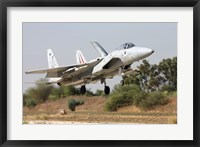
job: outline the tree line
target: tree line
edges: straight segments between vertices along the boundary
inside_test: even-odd
[[[142,90],[147,92],[160,91],[160,90],[163,91],[167,90],[168,91],[176,91],[177,89],[177,57],[175,57],[171,58],[164,59],[158,64],[150,64],[147,60],[143,60],[142,63],[137,68],[136,73],[135,71],[132,75],[125,77],[125,84],[135,84],[141,87]]]

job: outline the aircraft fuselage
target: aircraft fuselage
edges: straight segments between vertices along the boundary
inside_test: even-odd
[[[118,50],[115,50],[109,54],[105,51],[103,47],[97,42],[92,42],[93,46],[102,56],[90,61],[88,63],[80,50],[76,50],[76,56],[77,64],[60,67],[51,49],[47,49],[48,69],[34,70],[30,70],[26,71],[26,74],[34,74],[32,73],[39,74],[46,73],[45,82],[47,84],[51,84],[56,83],[59,85],[69,86],[70,85],[81,85],[81,92],[83,95],[86,91],[85,85],[91,83],[101,81],[102,84],[103,82],[105,87],[104,91],[106,95],[110,93],[110,88],[106,84],[105,79],[112,78],[117,75],[122,76],[132,73],[134,70],[130,68],[132,63],[143,59],[149,56],[154,53],[154,50],[148,48],[140,47],[135,46],[133,43],[125,43],[120,46]],[[124,82],[122,79],[121,83],[124,84]]]
[[[60,85],[67,85],[65,86],[74,85],[83,85],[99,81],[108,77],[113,77],[119,73],[119,69],[125,70],[124,67],[125,67],[133,63],[133,62],[141,60],[151,55],[154,51],[154,50],[148,48],[138,47],[131,47],[133,48],[126,49],[116,50],[112,52],[106,56],[96,65],[91,69],[89,70],[84,71],[77,75],[72,75],[74,76],[66,79],[64,79],[61,83],[60,81]]]

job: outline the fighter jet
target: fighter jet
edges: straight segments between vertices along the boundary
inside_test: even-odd
[[[31,70],[24,72],[27,74],[41,74],[46,73],[45,82],[47,84],[51,84],[56,83],[60,86],[67,86],[71,85],[75,86],[79,85],[81,86],[80,90],[83,95],[86,91],[86,86],[84,85],[91,83],[95,83],[99,81],[104,85],[104,91],[107,96],[110,92],[110,88],[106,84],[106,79],[110,79],[117,75],[122,76],[121,85],[125,84],[123,80],[124,76],[131,73],[136,71],[130,67],[132,63],[143,59],[149,56],[154,53],[154,50],[149,48],[135,46],[133,43],[125,43],[110,53],[108,54],[102,46],[97,42],[91,42],[92,46],[100,53],[100,57],[90,61],[86,61],[86,59],[80,50],[76,50],[76,58],[77,64],[68,66],[60,67],[51,49],[47,49],[47,53],[48,63],[49,68],[40,70]]]

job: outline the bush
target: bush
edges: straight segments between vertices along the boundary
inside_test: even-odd
[[[37,103],[36,103],[35,99],[34,99],[30,97],[26,94],[23,94],[23,106],[32,107],[36,106]]]
[[[23,94],[23,106],[26,106],[26,101],[28,97],[28,95],[27,94]]]
[[[62,98],[64,94],[64,88],[61,86],[62,87],[54,88],[53,89],[50,96],[49,95],[49,99],[53,99],[54,100]]]
[[[84,100],[77,100],[76,103],[77,101],[77,105],[83,105],[84,104]]]
[[[80,95],[80,91],[76,88],[72,86],[62,87],[63,86],[56,88],[54,87],[46,84],[41,81],[37,81],[39,82],[36,85],[36,87],[32,87],[28,89],[27,90],[23,95],[23,105],[26,106],[27,104],[30,105],[36,105],[36,104],[44,102],[49,99],[50,100],[56,100],[62,98],[66,97],[64,96],[75,95]],[[32,101],[35,101],[35,104],[33,104],[34,102]],[[31,99],[32,100],[27,100],[27,99]],[[33,102],[30,102],[31,101]]]
[[[76,95],[80,95],[80,91],[76,88],[72,86],[61,86],[57,88],[53,88],[50,97],[49,95],[49,99],[53,99],[54,100],[66,97],[67,96]]]
[[[171,93],[172,96],[176,96],[177,98],[177,91],[175,91]]]
[[[122,95],[118,94],[110,96],[109,101],[106,103],[105,108],[106,111],[116,111],[117,109],[118,108],[122,106],[124,102],[123,103],[123,99]]]
[[[73,99],[69,99],[68,102],[68,107],[71,111],[75,111],[76,103],[77,102]]]
[[[146,93],[141,90],[139,86],[135,85],[125,85],[123,86],[117,86],[115,87],[113,92],[112,93],[109,97],[104,107],[106,111],[117,111],[117,109],[121,107],[130,105],[134,105],[143,109],[150,109],[158,105],[163,105],[167,103],[168,103],[168,99],[165,93],[161,92],[154,92]]]
[[[171,92],[176,91],[176,86],[172,85],[164,85],[162,86],[160,91],[166,91]]]
[[[30,98],[35,100],[36,103],[41,103],[47,100],[49,96],[50,95],[53,88],[52,86],[47,85],[43,83],[38,83],[37,82],[36,87],[29,88],[26,92],[25,95]]]
[[[142,92],[139,86],[132,84],[133,85],[116,86],[113,91],[111,95],[109,97],[105,106],[105,110],[108,111],[116,111],[117,109],[118,108],[136,103],[136,98],[141,97]]]
[[[148,95],[139,102],[138,106],[146,110],[146,109],[150,109],[154,107],[159,105],[163,105],[168,103],[168,98],[161,92],[151,92],[153,93],[148,93]]]
[[[78,95],[80,95],[81,94],[79,89],[74,87],[75,86],[65,86],[67,87],[63,87],[64,93],[65,96]]]
[[[36,101],[33,99],[26,99],[25,104],[25,106],[30,107],[35,107],[36,105]]]
[[[50,94],[52,95],[49,96],[49,100],[53,100],[54,101],[58,99],[59,98],[55,95]]]
[[[71,111],[75,111],[76,106],[81,105],[85,104],[84,103],[84,101],[82,100],[69,99],[68,102],[68,107]]]

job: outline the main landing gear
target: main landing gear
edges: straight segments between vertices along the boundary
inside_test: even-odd
[[[124,80],[121,80],[120,83],[121,86],[125,85],[124,84]]]
[[[111,94],[110,93],[110,87],[105,85],[104,89],[104,93],[107,95]],[[84,84],[82,87],[81,85],[80,91],[82,95],[83,93],[83,96],[86,92],[86,88]]]
[[[84,84],[83,86],[81,86],[80,90],[81,94],[85,94],[86,92],[86,88]]]
[[[106,85],[106,82],[104,78],[103,80],[101,80],[102,85],[104,82],[104,93],[107,95],[111,94],[110,93],[110,87]],[[80,91],[83,96],[86,92],[86,88],[84,84],[82,87],[81,85]],[[120,81],[120,85],[123,86],[125,84],[124,79],[124,78]]]
[[[106,83],[104,78],[102,81],[101,79],[101,83],[104,83],[104,93],[107,95],[111,94],[110,93],[110,87],[105,85],[107,84]],[[81,94],[85,94],[86,92],[86,88],[84,84],[83,86],[81,86],[80,90]]]

